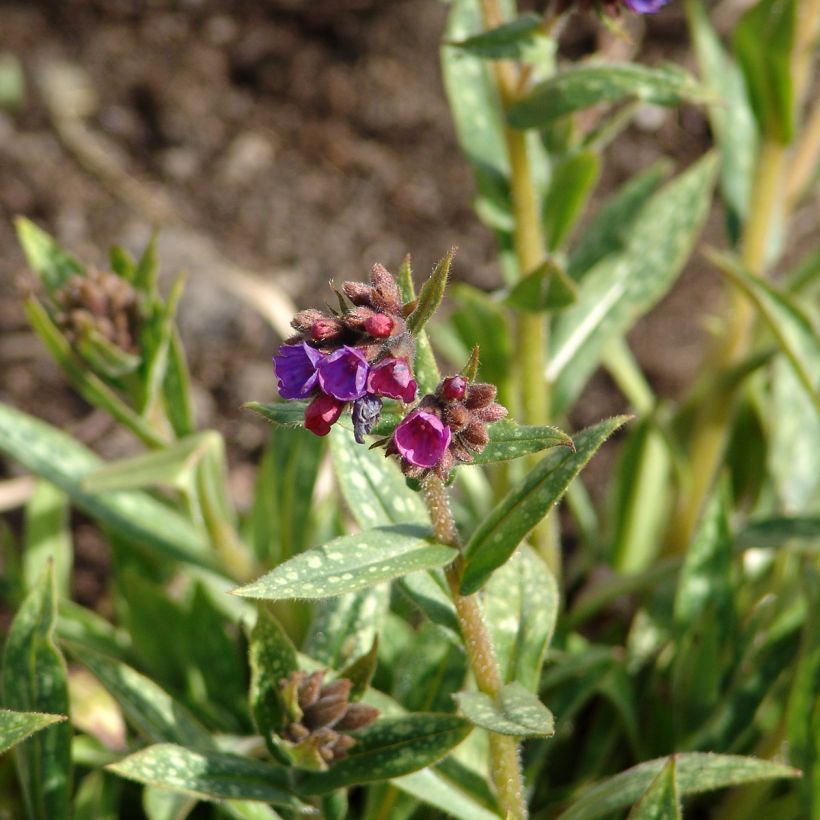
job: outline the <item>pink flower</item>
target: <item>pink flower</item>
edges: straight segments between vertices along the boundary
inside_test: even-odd
[[[409,366],[406,361],[402,359],[386,358],[371,368],[367,384],[368,392],[378,396],[384,396],[395,399],[399,399],[406,403],[412,402],[416,394],[416,384]]]
[[[326,394],[320,394],[306,407],[304,415],[305,427],[318,436],[324,436],[328,434],[332,426],[339,418],[346,403]]]
[[[395,428],[393,440],[396,448],[400,454],[409,464],[424,468],[433,468],[440,462],[450,443],[451,431],[438,416],[423,410],[414,410]]]

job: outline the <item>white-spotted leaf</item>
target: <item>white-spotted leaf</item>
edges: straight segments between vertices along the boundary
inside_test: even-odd
[[[495,698],[480,692],[460,693],[454,696],[466,717],[477,726],[498,734],[522,737],[548,737],[554,734],[554,717],[538,697],[520,684],[514,682],[504,686]]]

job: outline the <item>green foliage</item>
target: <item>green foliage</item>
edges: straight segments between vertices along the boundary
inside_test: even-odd
[[[522,737],[532,737],[549,736],[554,733],[554,722],[552,714],[532,693],[515,681],[503,687],[495,699],[481,692],[463,693],[456,695],[460,708],[471,722],[494,733]]]

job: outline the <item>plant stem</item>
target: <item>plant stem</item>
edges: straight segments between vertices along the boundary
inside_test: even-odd
[[[534,183],[525,132],[505,127],[504,135],[510,167],[510,185],[514,222],[514,246],[519,276],[523,277],[535,270],[544,258],[544,244],[539,203]],[[546,376],[549,342],[549,315],[520,312],[514,314],[516,343],[518,352],[516,372],[519,389],[520,413],[522,421],[536,425],[548,424],[550,417],[550,386]],[[493,65],[496,85],[502,109],[506,110],[526,90],[523,71],[510,61],[495,61]],[[560,575],[561,563],[558,535],[551,520],[547,518],[535,528],[529,538],[556,577]],[[504,13],[499,0],[481,0],[485,29],[495,28],[504,22]]]
[[[478,595],[462,596],[459,591],[463,566],[460,540],[450,508],[446,489],[440,479],[431,474],[423,482],[424,493],[436,540],[459,550],[459,555],[445,570],[446,576],[472,670],[478,689],[483,693],[495,699],[502,687],[502,681],[495,652],[484,620]],[[491,774],[504,815],[519,820],[527,816],[517,744],[514,738],[490,732]]]

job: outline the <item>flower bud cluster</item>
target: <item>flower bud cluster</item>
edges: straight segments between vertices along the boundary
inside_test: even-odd
[[[293,672],[290,677],[279,681],[279,688],[289,716],[289,721],[282,730],[281,737],[291,745],[296,756],[304,759],[317,755],[322,764],[329,764],[345,758],[349,749],[356,744],[355,738],[343,733],[366,727],[375,721],[380,712],[373,707],[359,703],[349,703],[352,682],[344,677],[324,685],[325,670],[319,670],[309,675],[302,671]]]
[[[636,14],[644,14],[655,13],[668,4],[671,0],[559,0],[557,9],[559,13],[567,10],[573,6],[578,7],[582,10],[598,9],[611,17],[617,17],[624,7]]]
[[[139,295],[132,285],[125,279],[111,272],[91,271],[87,275],[71,277],[54,296],[57,309],[55,320],[71,343],[77,343],[89,330],[94,330],[107,340],[124,351],[135,354],[138,349],[139,305]]]
[[[431,471],[445,481],[456,463],[470,463],[474,461],[474,454],[481,453],[489,442],[487,425],[507,416],[507,409],[495,402],[496,389],[493,385],[482,383],[470,383],[464,376],[453,376],[444,379],[433,394],[424,397],[417,407],[399,423],[387,445],[387,455],[397,455],[404,474],[414,478],[422,478]]]
[[[299,312],[291,322],[298,334],[285,342],[273,358],[280,396],[285,399],[313,398],[305,411],[305,427],[320,436],[327,435],[348,403],[352,403],[352,415],[356,439],[360,444],[379,420],[383,397],[409,402],[415,400],[416,386],[410,363],[414,354],[414,343],[407,329],[399,290],[391,274],[380,264],[372,268],[370,284],[345,281],[340,297],[341,311],[333,313],[312,309]]]

